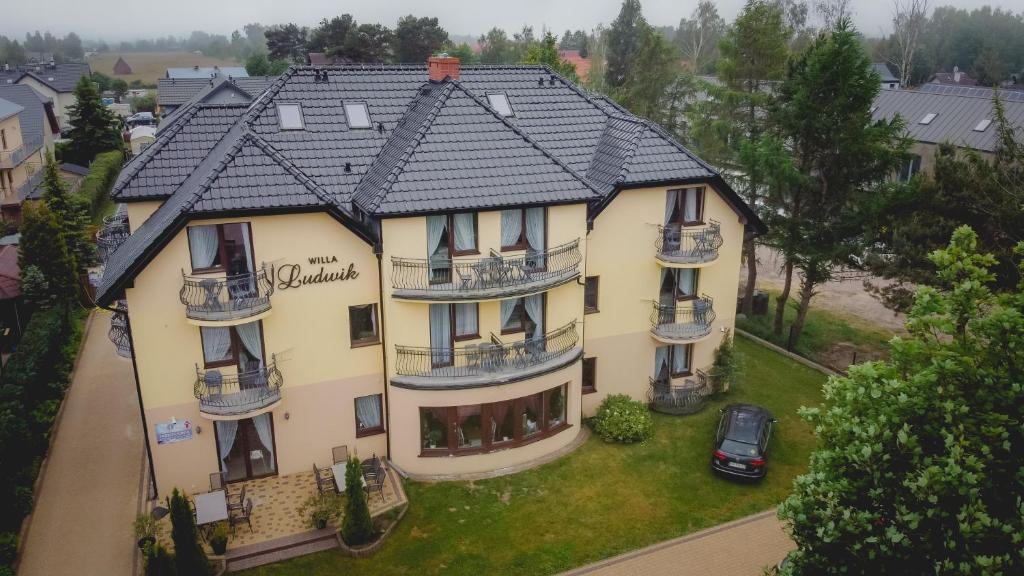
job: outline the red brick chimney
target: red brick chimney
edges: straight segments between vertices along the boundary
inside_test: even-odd
[[[460,60],[455,57],[451,57],[446,54],[429,57],[427,62],[428,68],[428,77],[430,81],[439,82],[445,79],[445,77],[450,77],[455,80],[459,80],[460,70]]]

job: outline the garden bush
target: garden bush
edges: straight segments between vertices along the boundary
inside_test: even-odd
[[[123,154],[119,151],[110,151],[98,154],[89,167],[89,173],[83,180],[78,193],[88,200],[93,220],[97,223],[106,213],[110,204],[109,193],[120,172],[123,162]]]
[[[601,404],[596,415],[591,421],[592,428],[604,441],[627,443],[642,442],[650,438],[653,434],[653,420],[647,406],[644,403],[634,400],[626,394],[608,395]]]
[[[716,351],[713,364],[708,373],[713,394],[728,391],[732,385],[737,382],[743,371],[742,359],[736,354],[732,336],[727,332],[723,337],[722,343]]]
[[[345,542],[349,545],[357,545],[366,543],[371,541],[375,535],[374,528],[368,507],[367,496],[361,481],[362,469],[358,458],[350,458],[347,464],[345,477],[346,491],[346,500],[345,513],[342,525],[341,534]]]

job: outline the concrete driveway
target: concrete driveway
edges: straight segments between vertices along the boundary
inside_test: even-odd
[[[702,576],[706,575],[725,576],[760,576],[764,568],[776,565],[795,546],[783,529],[774,509],[685,536],[657,544],[567,572],[562,576]]]
[[[131,525],[139,508],[144,462],[143,432],[130,360],[117,356],[107,336],[110,314],[100,309],[93,314],[44,474],[17,574],[24,576],[100,575],[109,576],[133,574],[134,539]]]

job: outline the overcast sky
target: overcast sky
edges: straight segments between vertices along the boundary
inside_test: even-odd
[[[116,2],[75,0],[44,0],[40,3],[11,1],[4,10],[0,34],[22,38],[27,31],[48,30],[59,35],[74,31],[84,38],[131,39],[171,35],[187,35],[192,29],[227,34],[249,22],[268,24],[291,22],[312,26],[322,18],[349,12],[360,22],[380,22],[392,27],[400,16],[411,13],[420,16],[437,16],[448,33],[478,35],[494,26],[514,31],[529,23],[538,32],[543,26],[559,33],[568,28],[589,30],[599,23],[608,23],[616,16],[622,0],[382,0],[357,2],[332,0],[178,0],[162,3]],[[867,35],[879,35],[890,28],[891,0],[853,0],[855,24]],[[691,14],[698,0],[641,0],[648,21],[656,25],[676,25],[682,16]],[[989,5],[1020,10],[1020,0],[939,0],[939,4],[950,4],[969,9]],[[720,13],[728,22],[734,18],[745,0],[717,0]]]

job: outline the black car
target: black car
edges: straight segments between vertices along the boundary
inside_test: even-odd
[[[772,426],[776,421],[764,407],[748,404],[731,404],[722,409],[714,446],[714,452],[711,458],[711,469],[720,473],[743,478],[763,478],[767,473],[766,457]]]

